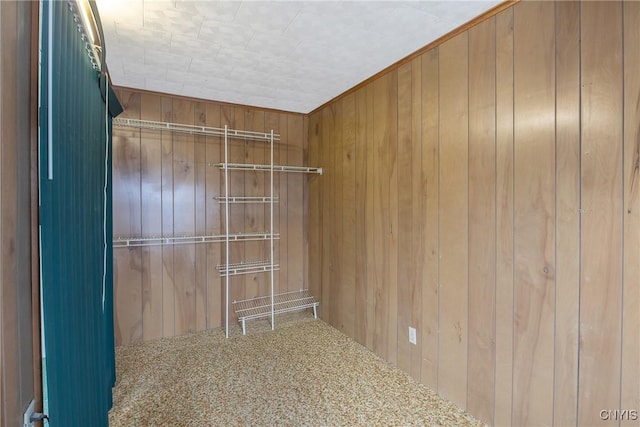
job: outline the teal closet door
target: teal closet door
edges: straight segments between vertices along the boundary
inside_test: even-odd
[[[42,3],[40,117],[40,223],[43,320],[48,411],[49,426],[108,426],[108,411],[111,406],[111,391],[115,378],[113,325],[110,162],[108,156],[111,144],[110,131],[111,118],[105,103],[105,76],[94,68],[88,56],[85,42],[80,37],[77,20],[67,1],[46,1]]]

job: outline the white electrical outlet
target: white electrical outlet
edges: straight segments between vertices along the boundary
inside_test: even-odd
[[[412,327],[409,327],[409,342],[412,344],[416,345],[417,343],[416,333],[416,329]]]
[[[24,413],[23,420],[23,426],[26,427],[30,427],[34,424],[31,422],[31,418],[35,411],[35,402],[36,401],[32,400],[29,405],[27,409]]]

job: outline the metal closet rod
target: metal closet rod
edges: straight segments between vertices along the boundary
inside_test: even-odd
[[[113,118],[113,125],[119,127],[129,127],[141,129],[178,132],[191,134],[195,134],[208,136],[225,137],[225,128],[221,128],[181,124],[148,120],[144,120],[128,118]],[[249,140],[271,142],[272,133],[236,130],[227,128],[226,135],[229,138],[233,138]],[[273,134],[273,140],[280,140],[280,134]]]

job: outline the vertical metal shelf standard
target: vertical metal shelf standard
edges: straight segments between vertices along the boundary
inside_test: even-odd
[[[274,145],[275,135],[272,129],[267,138],[270,146],[270,163],[269,167],[270,183],[269,196],[257,198],[238,196],[230,196],[229,191],[229,167],[221,167],[224,171],[225,192],[224,196],[218,199],[225,207],[225,265],[218,268],[225,279],[225,336],[229,338],[229,298],[230,276],[247,273],[269,271],[270,275],[270,305],[271,329],[275,330],[275,305],[274,292],[275,272],[280,266],[275,264],[274,253],[274,200]],[[260,202],[269,204],[269,247],[269,259],[264,261],[255,263],[244,263],[230,264],[230,204],[234,202]],[[224,126],[224,165],[228,165],[229,137],[228,126]],[[243,317],[242,322],[244,335],[246,332],[245,321]]]

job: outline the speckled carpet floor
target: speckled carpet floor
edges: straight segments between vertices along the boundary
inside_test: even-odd
[[[271,331],[266,321],[248,322],[248,336],[242,336],[235,324],[229,340],[218,330],[120,347],[116,350],[117,382],[114,391],[114,405],[110,415],[110,426],[293,426],[403,426],[407,425],[478,426],[482,424],[452,404],[416,382],[405,373],[392,367],[370,351],[327,324],[308,315],[277,317],[276,331]]]

